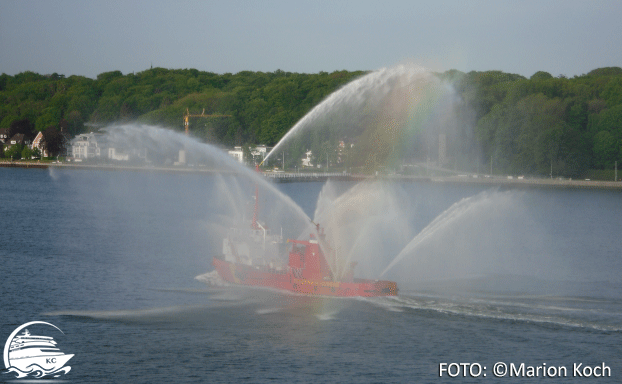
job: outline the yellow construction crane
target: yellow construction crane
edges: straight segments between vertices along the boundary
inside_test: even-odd
[[[206,117],[204,118],[211,117],[231,117],[231,115],[213,114],[205,114],[205,110],[203,107],[203,110],[201,114],[192,114],[190,113],[188,107],[184,116],[184,126],[186,135],[190,134],[189,133],[189,118],[192,117]]]

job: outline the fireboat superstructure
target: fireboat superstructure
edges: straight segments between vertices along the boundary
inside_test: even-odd
[[[223,254],[213,258],[213,264],[220,277],[227,282],[236,284],[276,288],[301,294],[350,297],[355,296],[396,296],[398,292],[397,284],[391,281],[354,278],[354,269],[357,263],[350,263],[344,272],[337,276],[331,270],[335,256],[326,243],[326,237],[323,230],[316,223],[316,233],[311,233],[308,240],[287,240],[287,244],[291,244],[286,263],[279,256],[283,254],[283,237],[272,234],[265,224],[258,221],[258,190],[256,186],[255,191],[255,203],[252,222],[244,228],[232,229],[223,240]],[[329,253],[328,258],[323,249]]]

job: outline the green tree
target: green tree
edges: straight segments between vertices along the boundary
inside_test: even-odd
[[[26,160],[30,160],[33,156],[34,155],[34,151],[27,145],[24,145],[22,150],[21,153],[21,158]]]
[[[34,127],[29,119],[21,119],[12,122],[9,128],[8,133],[8,139],[12,138],[16,134],[23,134],[26,140],[32,140],[35,135]]]
[[[607,131],[599,131],[594,138],[594,145],[593,149],[595,166],[600,169],[612,169],[615,161],[618,160],[619,156],[621,143],[612,135]]]
[[[65,138],[63,134],[57,130],[56,126],[49,126],[43,131],[44,147],[45,151],[47,152],[49,157],[53,157],[57,156],[64,150],[65,146]]]
[[[15,144],[10,146],[10,148],[6,149],[5,148],[4,155],[5,157],[10,159],[15,160],[21,159],[22,152],[24,148],[24,145],[20,144]]]
[[[550,73],[542,71],[538,71],[529,79],[532,80],[547,80],[553,78],[553,77]]]

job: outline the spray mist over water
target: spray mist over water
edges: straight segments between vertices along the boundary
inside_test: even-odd
[[[405,243],[410,237],[411,230],[408,220],[407,197],[393,183],[378,181],[361,182],[339,196],[334,185],[329,181],[325,185],[319,196],[313,222],[320,223],[325,230],[326,236],[323,243],[324,253],[332,255],[329,261],[334,275],[342,278],[351,262],[357,262],[357,271],[364,276],[376,277],[378,269],[382,267],[384,261],[382,256],[399,250],[399,245]]]
[[[416,236],[410,242],[380,274],[381,277],[401,261],[403,258],[414,254],[419,245],[432,238],[438,233],[467,215],[475,213],[484,206],[491,203],[491,192],[485,191],[477,195],[462,199],[454,204],[438,216]]]
[[[335,275],[340,277],[351,262],[357,262],[358,275],[377,278],[384,277],[397,281],[401,289],[414,288],[431,281],[470,279],[488,276],[508,274],[545,277],[544,272],[555,268],[539,227],[528,214],[522,202],[522,193],[514,192],[484,191],[456,202],[427,224],[421,231],[417,231],[412,219],[418,217],[418,211],[430,203],[409,194],[410,186],[393,182],[377,181],[360,182],[340,195],[334,183],[328,182],[319,195],[314,221],[320,223],[327,233],[321,244]]]
[[[460,200],[436,217],[406,245],[384,269],[381,275],[400,281],[402,289],[420,289],[433,281],[437,289],[463,291],[466,283],[478,288],[497,292],[510,289],[523,290],[537,287],[543,288],[553,279],[564,279],[565,275],[558,256],[554,252],[545,232],[529,213],[524,201],[524,193],[514,191],[500,192],[492,190]]]
[[[238,162],[220,149],[177,132],[159,127],[141,124],[123,124],[104,127],[104,138],[109,146],[117,148],[134,148],[150,163],[156,165],[170,165],[179,158],[182,150],[188,162],[193,164],[196,170],[204,170],[209,175],[213,175],[213,189],[208,197],[207,190],[205,198],[213,213],[210,220],[218,220],[222,222],[210,222],[206,227],[221,229],[223,234],[231,226],[238,225],[250,218],[251,203],[256,185],[258,187],[262,217],[273,230],[278,231],[283,227],[292,232],[302,232],[303,228],[309,228],[310,219],[304,212],[291,198],[280,191],[256,172]]]
[[[326,235],[321,245],[335,277],[341,278],[352,262],[357,263],[357,275],[367,277],[381,277],[405,259],[409,259],[426,244],[466,217],[477,216],[483,208],[512,204],[498,192],[486,193],[460,201],[438,217],[416,236],[409,220],[416,213],[411,199],[397,183],[374,181],[360,183],[340,194],[333,183],[327,182],[318,198],[314,220],[324,228]],[[176,132],[157,127],[137,124],[124,124],[105,128],[107,142],[112,146],[140,148],[146,159],[155,164],[171,164],[183,149],[189,162],[215,169],[213,192],[210,197],[210,206],[218,208],[204,227],[214,232],[214,239],[223,238],[230,228],[245,225],[251,214],[250,202],[254,183],[260,187],[260,215],[274,232],[286,228],[285,237],[303,238],[314,231],[311,221],[297,204],[253,171],[233,159],[219,149]],[[417,85],[433,86],[436,91],[442,86],[438,80],[422,69],[400,66],[389,70],[383,69],[358,80],[338,91],[292,129],[289,134],[310,127],[303,121],[319,120],[318,114],[330,114],[333,107],[349,107],[351,111],[368,106],[370,102],[383,103],[394,106],[390,110],[403,112],[406,108],[402,105],[420,97],[402,98],[407,92],[414,93]],[[402,273],[409,268],[401,268]]]
[[[353,262],[357,263],[357,276],[379,277],[377,271],[383,270],[381,276],[389,272],[399,263],[402,275],[412,267],[416,276],[425,266],[410,266],[416,252],[418,261],[432,242],[441,239],[443,244],[452,243],[461,236],[456,229],[472,229],[468,225],[460,228],[464,221],[485,218],[490,209],[501,211],[514,205],[512,198],[497,192],[484,193],[457,203],[433,221],[419,234],[414,233],[409,219],[416,214],[411,198],[396,183],[375,181],[357,184],[344,193],[339,193],[330,181],[325,185],[318,199],[314,218],[327,232],[321,245],[334,275],[339,279]],[[363,156],[365,162],[388,163],[405,154],[413,143],[412,138],[419,140],[417,133],[428,131],[437,132],[438,128],[456,125],[454,109],[457,102],[455,92],[431,73],[420,67],[402,65],[375,71],[354,81],[332,94],[296,124],[271,152],[278,152],[288,142],[300,141],[306,146],[313,135],[318,136],[328,124],[333,137],[350,137],[354,143],[354,157]],[[211,205],[219,208],[207,228],[217,228],[220,236],[250,217],[249,202],[253,184],[260,185],[261,216],[275,232],[286,227],[285,237],[305,237],[314,230],[310,220],[298,205],[253,171],[242,165],[217,148],[172,131],[147,125],[128,124],[110,126],[105,129],[108,142],[121,147],[125,145],[141,148],[146,159],[154,163],[171,164],[184,151],[188,162],[218,169]],[[480,228],[488,227],[484,219]],[[419,142],[413,149],[423,148]],[[412,277],[402,276],[407,282]]]

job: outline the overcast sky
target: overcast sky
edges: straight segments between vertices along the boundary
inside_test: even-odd
[[[353,1],[296,1],[177,0],[173,1],[101,0],[0,0],[0,72],[12,75],[28,70],[44,74],[81,75],[94,78],[100,73],[115,70],[125,73],[143,71],[151,66],[169,68],[191,68],[219,73],[236,73],[243,70],[271,72],[277,70],[306,73],[341,70],[372,70],[408,61],[418,63],[435,70],[497,70],[529,76],[542,69],[556,76],[563,74],[569,77],[586,73],[593,69],[608,66],[622,66],[622,1],[539,0],[535,1],[415,1],[411,0]]]

